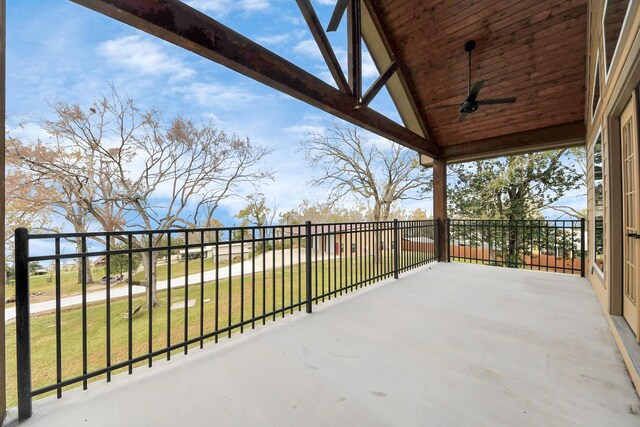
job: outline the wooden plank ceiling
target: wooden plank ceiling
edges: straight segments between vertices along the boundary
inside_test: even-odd
[[[430,136],[442,147],[476,142],[472,145],[478,149],[478,142],[495,140],[511,134],[525,135],[529,131],[580,124],[584,120],[587,5],[584,0],[365,0],[378,16],[383,32],[393,47],[395,56],[402,62],[420,114],[429,127]],[[464,45],[470,38],[477,41],[472,60],[472,81],[485,80],[479,99],[517,96],[517,103],[509,105],[482,106],[462,123],[458,122],[458,109],[428,110],[429,106],[460,103],[467,94],[467,58]]]

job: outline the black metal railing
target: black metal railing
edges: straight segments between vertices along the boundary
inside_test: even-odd
[[[447,226],[449,241],[448,260],[525,269],[585,275],[585,219],[577,220],[486,220],[448,219]]]
[[[135,366],[146,364],[150,367],[157,358],[169,358],[178,351],[187,354],[190,348],[231,335],[301,310],[311,313],[315,305],[436,260],[439,255],[435,244],[439,231],[438,221],[394,221],[245,227],[52,234],[30,234],[23,227],[15,232],[17,384],[19,419],[26,419],[32,414],[32,397],[55,392],[60,399],[65,388],[81,383],[87,389],[89,380],[104,377],[109,382],[113,372],[127,371],[131,374]],[[51,294],[51,301],[31,303],[30,269],[36,263],[48,270],[47,279],[38,281],[39,294]],[[35,241],[45,254],[30,255],[30,244]],[[89,276],[104,274],[99,284],[89,284]],[[67,272],[69,262],[75,263]]]

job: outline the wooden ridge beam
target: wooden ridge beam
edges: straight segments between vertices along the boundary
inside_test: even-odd
[[[398,70],[397,74],[404,91],[406,94],[414,114],[422,131],[426,138],[437,144],[427,117],[424,113],[425,108],[415,88],[415,84],[410,78],[410,71],[398,55],[399,49],[385,33],[385,26],[378,2],[378,0],[362,0],[373,23],[390,57],[394,59],[398,64]]]
[[[396,71],[398,68],[398,63],[394,60],[387,68],[376,80],[363,96],[361,102],[361,106],[367,106],[375,97],[382,88]]]
[[[566,148],[585,144],[586,128],[583,120],[559,125],[520,132],[512,134],[442,147],[443,157],[448,164],[487,159],[509,155],[520,154]]]
[[[314,38],[331,74],[339,89],[345,93],[351,94],[349,84],[344,74],[319,20],[314,10],[310,0],[296,0],[299,8]]]
[[[360,0],[351,0],[347,6],[347,12],[348,18],[347,23],[348,79],[352,93],[359,103],[362,95],[362,42],[361,19],[361,7]]]
[[[440,156],[440,148],[434,142],[411,131],[368,107],[358,108],[358,100],[354,97],[344,93],[306,71],[195,9],[177,0],[71,0],[79,4],[172,43],[213,61],[342,119],[419,152],[436,158]]]

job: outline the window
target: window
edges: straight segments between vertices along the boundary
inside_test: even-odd
[[[600,62],[599,53],[596,59],[593,87],[592,95],[592,99],[591,112],[592,118],[595,114],[600,100],[600,78],[599,74],[600,66],[599,60]]]
[[[604,181],[604,170],[602,146],[602,140],[600,135],[593,144],[592,161],[592,172],[594,193],[593,200],[594,224],[594,241],[591,249],[595,266],[604,274]]]
[[[607,76],[614,57],[620,35],[625,19],[630,0],[607,0],[603,16],[603,34],[605,57],[605,63],[607,74]]]

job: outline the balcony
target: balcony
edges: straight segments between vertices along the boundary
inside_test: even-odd
[[[523,423],[563,425],[595,420],[637,423],[638,401],[591,286],[584,278],[584,221],[520,221],[450,220],[443,228],[438,221],[398,221],[175,230],[158,230],[32,235],[22,228],[16,232],[16,307],[8,313],[17,351],[17,393],[8,397],[19,404],[13,415],[28,424],[59,425],[83,422],[127,425],[139,422],[202,424],[214,417],[221,425],[290,424],[311,420],[315,423],[390,424],[509,424],[514,418]],[[47,278],[28,273],[40,262],[49,262]],[[105,272],[99,284],[89,285],[89,272]],[[437,244],[444,237],[451,243],[443,254]],[[463,262],[437,263],[438,258]],[[71,261],[77,269],[62,270]]]
[[[313,315],[298,313],[270,325],[191,351],[188,356],[173,356],[170,361],[154,362],[154,369],[137,368],[131,376],[124,373],[114,375],[110,384],[103,380],[90,384],[89,390],[71,389],[58,401],[53,395],[34,402],[33,416],[23,425],[205,425],[215,420],[216,425],[501,425],[638,425],[639,402],[594,293],[587,280],[578,276],[458,263],[432,263],[405,274],[398,280],[388,279],[354,293],[314,307]]]

